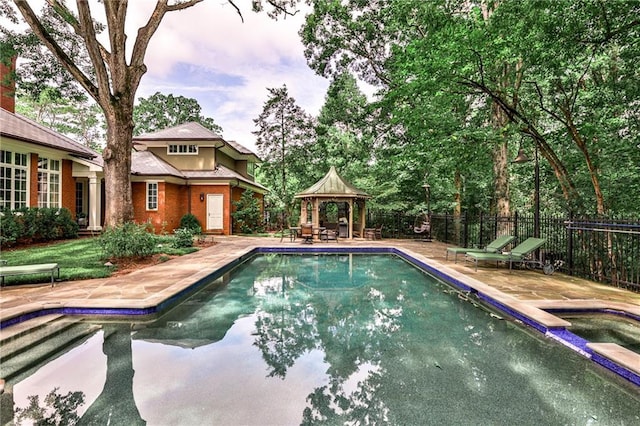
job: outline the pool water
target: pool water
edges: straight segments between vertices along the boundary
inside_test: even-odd
[[[60,356],[19,376],[11,383],[16,407],[26,408],[30,396],[38,395],[40,407],[49,393],[82,396],[84,403],[74,410],[83,423],[170,425],[217,424],[221,425],[370,424],[413,425],[525,425],[590,424],[627,425],[640,423],[640,394],[636,387],[562,346],[496,315],[398,257],[390,255],[323,254],[311,255],[257,255],[201,290],[155,320],[103,321],[87,338],[65,350]]]
[[[618,315],[594,312],[590,313],[556,314],[571,323],[569,331],[593,343],[615,343],[623,347],[640,354],[640,322],[622,315]]]

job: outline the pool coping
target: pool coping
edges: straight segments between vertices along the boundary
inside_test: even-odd
[[[610,302],[599,300],[520,300],[474,278],[457,271],[436,260],[430,259],[409,249],[389,246],[329,247],[323,246],[293,247],[252,245],[246,247],[221,266],[213,267],[204,267],[197,272],[143,299],[107,300],[69,300],[58,303],[32,304],[1,313],[0,330],[37,317],[56,314],[73,315],[144,316],[157,314],[213,279],[217,279],[256,254],[265,253],[353,253],[394,254],[453,286],[463,293],[471,294],[501,312],[575,351],[635,385],[640,387],[640,355],[614,343],[591,343],[570,332],[571,323],[553,314],[554,311],[580,309],[586,312],[622,312],[630,314],[634,318],[640,318],[640,306],[618,302]]]

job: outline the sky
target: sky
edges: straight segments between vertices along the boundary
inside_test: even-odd
[[[306,112],[316,116],[324,103],[329,80],[319,76],[307,66],[298,32],[304,22],[305,12],[276,20],[269,18],[265,12],[256,13],[251,10],[251,0],[234,0],[242,13],[243,21],[234,7],[225,0],[206,0],[190,8],[167,13],[150,42],[145,58],[147,69],[136,94],[136,100],[141,97],[147,98],[157,92],[196,99],[202,108],[202,115],[213,118],[223,129],[223,137],[228,140],[235,140],[255,152],[254,119],[258,118],[268,97],[268,88],[278,88],[286,84],[289,93]],[[146,24],[156,2],[152,0],[129,0],[126,24],[128,41],[132,45],[139,28]],[[104,22],[100,17],[104,7],[95,0],[90,2],[94,17]],[[39,16],[44,0],[28,0],[32,8]],[[7,22],[0,23],[22,31],[26,24],[16,27]],[[66,1],[72,9],[76,2]]]
[[[203,115],[211,118],[223,128],[223,137],[228,140],[234,140],[255,151],[254,119],[259,116],[268,97],[267,88],[276,88],[286,84],[290,94],[307,113],[317,115],[324,102],[329,81],[317,75],[307,66],[298,32],[305,19],[303,12],[274,21],[264,13],[251,12],[251,0],[236,0],[243,14],[244,23],[235,9],[224,0],[207,0],[191,8],[166,14],[158,30],[151,41],[145,59],[148,70],[141,82],[136,98],[152,96],[156,92],[196,99],[201,106]],[[129,2],[128,29],[129,38],[133,39],[137,29],[145,23],[155,2],[146,0]]]

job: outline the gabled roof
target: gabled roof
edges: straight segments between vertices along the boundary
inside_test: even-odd
[[[27,118],[0,108],[0,135],[6,137],[60,150],[82,158],[91,159],[99,156],[99,154],[77,142],[52,130],[45,127]]]
[[[343,179],[336,170],[334,166],[331,166],[330,170],[325,176],[312,186],[301,192],[295,195],[295,198],[318,197],[363,198],[369,198],[368,194],[352,185]]]
[[[183,174],[188,178],[193,180],[200,179],[208,179],[231,180],[236,179],[244,182],[256,188],[268,191],[268,189],[256,182],[248,179],[236,172],[224,166],[219,164],[212,170],[183,171]]]
[[[235,160],[247,160],[260,163],[261,159],[252,151],[239,143],[235,141],[226,141],[219,135],[196,122],[188,122],[166,129],[133,137],[133,144],[144,145],[163,146],[176,143],[180,141],[189,142],[211,142],[224,153]]]
[[[131,173],[134,175],[158,175],[173,176],[181,178],[185,177],[182,172],[149,151],[133,151],[132,156]]]
[[[226,145],[220,149],[221,151],[233,158],[237,160],[250,160],[257,163],[261,163],[262,161],[256,154],[249,149],[237,142],[232,140],[228,140],[230,141],[225,141]]]
[[[133,142],[158,141],[166,141],[167,143],[175,141],[211,141],[215,140],[219,141],[223,141],[222,137],[216,133],[208,129],[196,122],[190,122],[167,128],[162,130],[133,137]]]
[[[131,174],[141,176],[169,176],[192,180],[220,180],[224,181],[231,180],[236,180],[241,181],[254,188],[268,191],[265,187],[257,183],[222,165],[218,165],[214,170],[179,170],[149,151],[134,151],[132,154],[132,159]]]

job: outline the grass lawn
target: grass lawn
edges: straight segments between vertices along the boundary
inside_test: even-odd
[[[117,260],[113,266],[105,265],[107,261],[96,238],[82,238],[60,242],[52,242],[47,244],[22,247],[10,250],[1,250],[0,259],[6,260],[8,266],[47,263],[58,263],[60,267],[60,277],[62,281],[109,277],[125,264],[130,267],[136,260],[129,259]],[[160,261],[167,260],[172,256],[184,255],[199,250],[195,247],[177,249],[172,247],[173,236],[158,237],[159,243],[154,257]],[[5,285],[45,282],[49,282],[51,278],[50,274],[32,275],[5,277]]]

